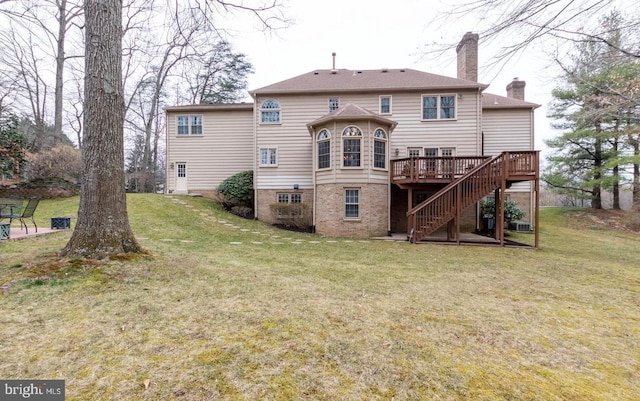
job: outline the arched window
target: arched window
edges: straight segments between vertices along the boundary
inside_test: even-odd
[[[387,138],[387,134],[383,129],[379,128],[374,131],[374,168],[386,169],[386,156]]]
[[[331,136],[330,132],[326,129],[322,129],[317,135],[317,141],[318,163],[318,169],[325,169],[331,167],[330,158],[330,140]]]
[[[360,158],[361,160],[361,145],[362,133],[360,129],[354,126],[349,126],[343,130],[342,134],[343,142],[343,167],[360,167],[361,165]]]
[[[261,119],[261,123],[281,123],[280,114],[280,104],[275,100],[270,99],[262,102],[260,107]]]

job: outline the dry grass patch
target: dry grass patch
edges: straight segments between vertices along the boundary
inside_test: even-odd
[[[640,271],[639,238],[624,233],[570,228],[563,210],[544,211],[540,250],[443,246],[380,242],[351,242],[298,233],[281,232],[256,221],[245,221],[225,213],[205,199],[135,195],[128,198],[133,229],[154,257],[135,260],[110,260],[60,282],[12,289],[10,295],[0,297],[4,357],[0,362],[0,378],[65,378],[68,400],[191,400],[214,399],[243,400],[413,400],[417,399],[482,400],[633,400],[640,391]],[[11,243],[12,265],[28,266],[44,257],[40,250],[65,245],[52,237],[41,241]],[[0,267],[2,277],[25,267]],[[99,271],[103,281],[92,279],[91,270]]]

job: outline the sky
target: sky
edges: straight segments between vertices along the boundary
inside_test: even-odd
[[[232,28],[230,40],[236,51],[244,53],[254,66],[255,72],[249,79],[249,89],[257,89],[317,69],[332,69],[332,52],[336,53],[336,68],[357,69],[409,68],[452,77],[456,77],[456,59],[455,48],[439,56],[425,54],[425,45],[433,43],[457,43],[466,32],[478,30],[478,22],[468,19],[455,22],[432,21],[439,11],[446,11],[452,1],[396,0],[392,2],[376,0],[327,0],[319,1],[285,0],[283,13],[295,22],[288,28],[274,32],[260,31],[258,22],[247,15],[226,16],[225,24]],[[536,149],[545,151],[544,140],[558,134],[550,128],[550,121],[546,117],[548,104],[551,100],[551,91],[556,85],[555,79],[560,73],[547,58],[540,46],[531,48],[526,54],[497,67],[487,67],[500,51],[499,44],[483,42],[482,36],[479,42],[479,82],[490,85],[486,92],[506,96],[506,86],[515,77],[526,81],[525,100],[542,105],[535,111]]]

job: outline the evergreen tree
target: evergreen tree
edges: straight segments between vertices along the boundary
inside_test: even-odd
[[[614,193],[614,207],[619,208],[619,189],[628,180],[629,174],[625,174],[629,161],[628,132],[637,126],[638,92],[632,92],[626,78],[638,72],[638,61],[618,50],[624,40],[617,27],[624,23],[619,13],[612,13],[602,20],[603,29],[609,32],[608,42],[594,41],[582,42],[576,45],[576,53],[572,58],[572,66],[563,66],[565,73],[563,87],[553,91],[554,98],[550,115],[556,120],[555,127],[564,131],[561,135],[546,142],[555,152],[548,158],[549,164],[542,178],[559,192],[590,199],[592,208],[602,208],[602,190],[608,190]]]

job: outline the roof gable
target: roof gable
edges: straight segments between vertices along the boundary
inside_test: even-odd
[[[355,70],[340,69],[338,70],[317,70],[251,91],[252,94],[304,93],[371,91],[407,90],[432,89],[484,89],[488,86],[476,82],[408,69]]]
[[[389,119],[388,119],[355,104],[350,103],[340,107],[334,111],[327,114],[306,125],[311,132],[314,127],[329,121],[338,120],[367,120],[374,121],[381,124],[388,125],[392,131],[398,123]]]

